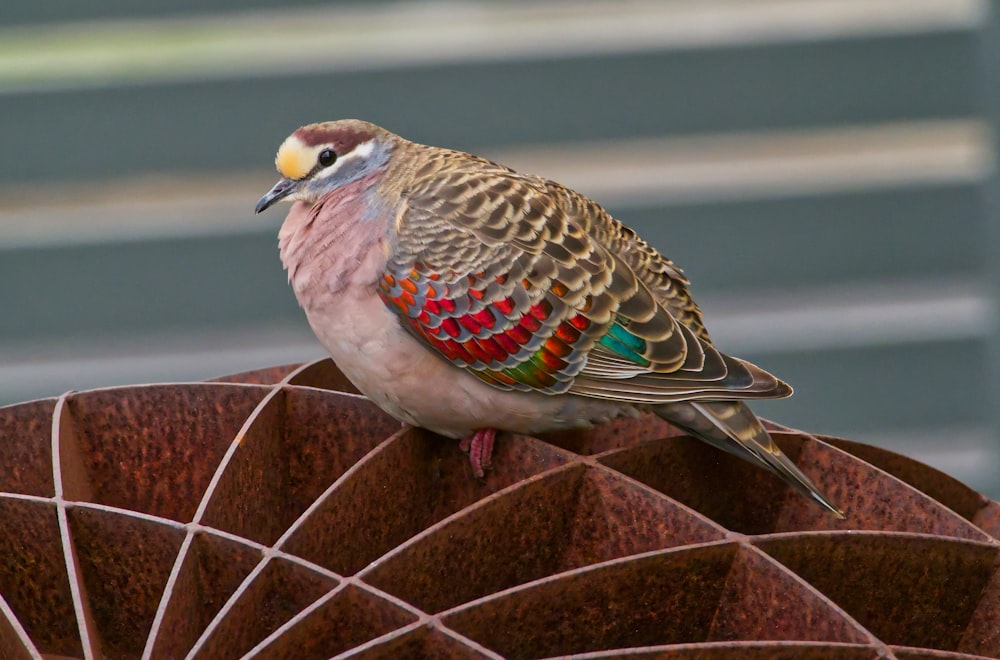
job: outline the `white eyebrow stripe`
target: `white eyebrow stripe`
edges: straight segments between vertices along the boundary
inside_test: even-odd
[[[375,148],[374,139],[371,139],[356,146],[352,151],[345,155],[345,158],[366,158],[371,155]]]
[[[374,139],[359,144],[348,153],[338,157],[333,164],[318,171],[331,174],[340,170],[347,163],[367,159],[373,152],[375,148]],[[329,146],[316,147],[318,153],[327,148],[332,148]]]

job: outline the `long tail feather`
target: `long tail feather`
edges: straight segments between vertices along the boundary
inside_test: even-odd
[[[653,409],[660,417],[685,430],[707,443],[767,469],[841,519],[845,517],[843,512],[831,502],[819,489],[780,449],[751,410],[741,402],[688,402],[658,406]]]

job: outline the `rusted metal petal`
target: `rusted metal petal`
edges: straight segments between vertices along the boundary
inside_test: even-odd
[[[52,415],[56,404],[56,399],[47,399],[28,403],[0,408],[0,493],[6,492],[43,497],[54,496],[51,444]]]
[[[878,660],[887,656],[883,647],[831,642],[822,643],[804,642],[758,642],[736,641],[732,642],[710,642],[672,645],[634,649],[585,653],[563,656],[564,660],[754,660],[844,660]]]
[[[667,500],[630,485],[598,469],[577,465],[526,481],[514,489],[485,499],[462,515],[432,528],[361,574],[366,581],[427,611],[435,612],[481,596],[548,575],[606,560],[649,550],[720,539],[723,532]],[[440,569],[450,563],[453,567],[445,573]],[[468,556],[469,561],[455,560]]]
[[[136,657],[141,653],[150,631],[158,602],[169,575],[172,559],[180,548],[184,533],[180,525],[171,525],[141,517],[89,506],[70,508],[67,513],[73,550],[78,562],[79,582],[86,594],[86,609],[101,641],[104,654],[110,657]]]
[[[402,628],[417,620],[417,615],[352,584],[345,584],[341,588],[331,592],[300,613],[281,630],[260,644],[254,651],[254,657],[280,659],[289,658],[321,660],[351,649],[391,631]]]
[[[298,369],[288,375],[286,381],[291,385],[319,388],[353,394],[361,394],[357,389],[330,358],[326,358],[303,365]]]
[[[55,506],[51,502],[26,499],[0,498],[0,592],[26,632],[38,647],[51,654],[82,658],[82,648],[74,610]]]
[[[487,597],[443,615],[444,624],[509,658],[523,658],[639,646],[731,639],[763,630],[765,638],[849,642],[868,641],[867,634],[815,593],[799,588],[787,594],[779,610],[765,610],[767,614],[742,612],[743,607],[768,607],[779,588],[773,581],[788,583],[782,570],[733,543],[724,542],[670,550],[613,561],[603,565],[541,580],[525,587]],[[761,626],[763,618],[769,619],[771,625]]]
[[[628,448],[599,455],[602,464],[628,475],[687,505],[730,530],[748,534],[771,532],[785,499],[794,494],[778,478],[690,437],[684,436],[665,441],[650,441]],[[793,446],[789,455],[794,461],[797,454]]]
[[[972,517],[971,522],[995,539],[1000,539],[1000,503],[987,500],[982,508]]]
[[[500,436],[493,458],[494,466],[483,483],[472,477],[467,458],[457,450],[457,443],[424,431],[413,429],[397,434],[375,450],[339,481],[319,500],[316,509],[291,532],[285,550],[345,575],[351,575],[416,534],[478,500],[540,472],[567,463],[569,456],[534,439]]]
[[[355,396],[345,396],[308,390],[278,389],[253,411],[237,439],[232,456],[228,457],[214,489],[210,494],[200,523],[269,545],[275,543],[279,537],[322,493],[322,485],[331,483],[371,451],[388,436],[401,428],[400,423],[384,413],[369,401]]]
[[[166,586],[158,607],[160,618],[146,645],[152,652],[154,658],[166,658],[183,657],[191,648],[212,620],[264,557],[261,549],[211,533],[199,532],[188,538],[179,555],[179,568]]]
[[[706,445],[651,416],[537,438],[501,433],[486,478],[476,479],[456,441],[402,426],[363,398],[329,359],[227,376],[212,383],[150,385],[96,390],[0,408],[0,658],[60,657],[159,658],[409,657],[476,658],[570,656],[578,658],[1000,658],[1000,507],[944,474],[894,453],[837,438],[819,438],[769,423],[781,448],[849,514],[840,522],[769,474]]]
[[[985,656],[965,654],[963,653],[909,647],[891,646],[890,650],[898,660],[979,660]]]
[[[486,659],[497,660],[502,657],[449,630],[426,626],[401,630],[360,646],[354,650],[337,657],[369,660],[382,659],[389,660],[399,658],[431,658],[445,660],[481,660]]]
[[[995,655],[1000,655],[1000,570],[996,570],[983,592],[960,638],[956,648],[964,652],[973,653],[986,656]]]
[[[782,535],[756,540],[757,546],[788,567],[839,605],[881,640],[891,644],[959,651],[963,634],[967,629],[1000,560],[1000,550],[995,543],[983,543],[913,534],[859,532],[847,535],[825,533]]]
[[[990,501],[953,477],[903,455],[882,448],[842,439],[822,436],[821,439],[862,459],[920,490],[965,518],[970,520]]]
[[[336,587],[338,582],[329,577],[282,558],[276,558],[267,562],[244,583],[206,630],[196,647],[198,657],[223,659],[240,657],[310,604]]]
[[[679,430],[653,414],[645,414],[637,418],[620,418],[589,429],[553,432],[540,437],[547,442],[581,455],[590,455],[633,446],[646,441],[677,436],[682,434]]]
[[[83,478],[65,483],[65,498],[94,502],[178,520],[190,520],[220,460],[248,416],[269,390],[261,387],[213,384],[142,386],[98,390],[72,395],[60,412],[70,417],[73,434],[61,433],[60,452],[65,460],[64,471],[77,467]]]
[[[0,595],[0,649],[4,650],[4,657],[10,660],[33,660],[40,656],[39,652],[4,599]]]

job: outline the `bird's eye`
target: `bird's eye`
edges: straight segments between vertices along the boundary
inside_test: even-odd
[[[336,153],[331,149],[328,148],[323,150],[319,153],[318,160],[319,165],[323,167],[327,167],[331,165],[336,161],[337,157]]]

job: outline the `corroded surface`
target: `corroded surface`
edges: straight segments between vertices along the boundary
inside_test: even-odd
[[[812,436],[771,424],[777,442],[849,515],[839,522],[768,474],[692,439],[652,417],[539,438],[501,434],[487,477],[476,480],[456,442],[401,426],[360,396],[328,359],[306,365],[269,368],[203,383],[111,388],[0,408],[0,658],[79,657],[306,658],[353,657],[528,658],[571,655],[577,658],[739,659],[1000,657],[1000,507],[948,476],[898,454],[845,440]]]

